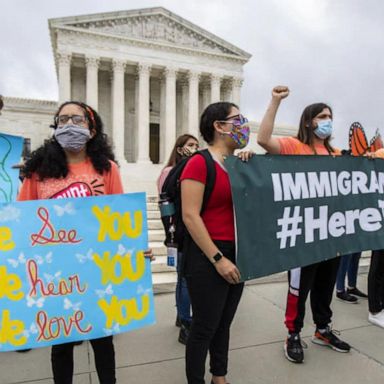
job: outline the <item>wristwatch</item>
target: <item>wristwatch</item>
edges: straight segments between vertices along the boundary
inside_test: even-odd
[[[222,259],[223,255],[219,250],[212,258],[212,263],[214,264],[220,260]]]

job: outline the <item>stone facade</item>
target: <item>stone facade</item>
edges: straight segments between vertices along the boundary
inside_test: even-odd
[[[59,103],[72,99],[83,101],[95,108],[102,117],[106,132],[112,140],[116,156],[120,165],[126,191],[146,190],[150,194],[156,194],[154,182],[171,151],[177,136],[183,133],[190,133],[198,137],[198,119],[202,111],[209,103],[222,100],[232,101],[240,105],[240,96],[243,79],[243,65],[250,59],[251,55],[163,8],[149,8],[138,10],[51,19],[49,25],[59,87]],[[18,99],[6,97],[4,111],[0,119],[0,130],[31,138],[32,149],[38,147],[50,133],[48,128],[52,121],[52,116],[57,107],[57,102]]]

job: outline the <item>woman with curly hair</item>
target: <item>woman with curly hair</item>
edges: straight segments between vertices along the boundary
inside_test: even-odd
[[[54,124],[50,127],[54,129],[53,137],[42,146],[32,153],[31,157],[25,164],[25,178],[17,200],[27,200],[80,197],[123,193],[123,187],[117,165],[114,161],[114,155],[103,130],[103,125],[100,117],[95,110],[83,103],[75,101],[67,101],[60,106],[54,118]],[[101,384],[112,384],[116,382],[115,371],[115,357],[112,336],[89,340],[94,350],[96,370]],[[52,349],[51,358],[54,380],[55,384],[65,384],[72,383],[73,371],[73,350],[75,343],[71,342],[60,345],[54,345]],[[147,257],[152,258],[152,251],[145,251]]]

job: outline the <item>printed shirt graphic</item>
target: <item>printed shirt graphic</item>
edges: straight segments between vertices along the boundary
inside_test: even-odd
[[[40,181],[35,173],[30,179],[25,179],[17,200],[53,199],[85,197],[112,194],[118,194],[123,193],[123,189],[122,184],[117,166],[114,162],[111,162],[111,168],[109,172],[106,172],[102,175],[96,172],[90,160],[87,160],[83,162],[74,164],[68,164],[69,172],[66,178],[55,179],[51,178]]]

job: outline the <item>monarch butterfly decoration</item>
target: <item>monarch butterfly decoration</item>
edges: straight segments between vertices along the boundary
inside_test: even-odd
[[[379,149],[384,147],[384,145],[380,134],[378,129],[369,144],[365,133],[364,129],[360,123],[354,122],[351,126],[349,132],[349,147],[352,155],[357,156],[361,156],[368,152],[374,152]]]

